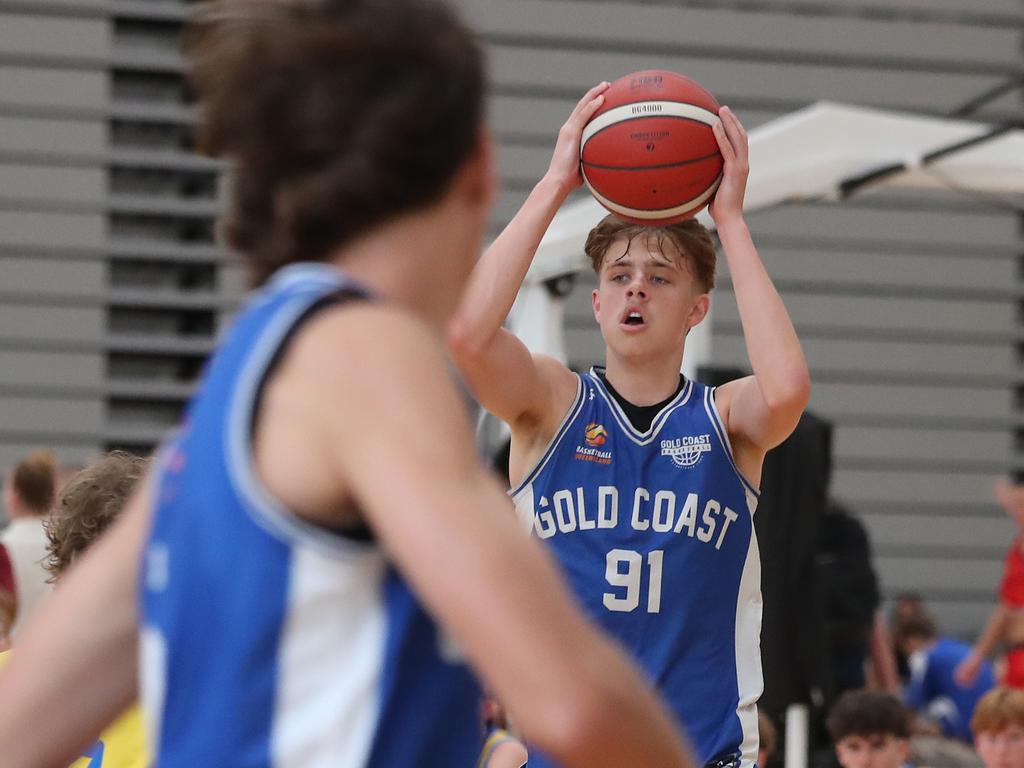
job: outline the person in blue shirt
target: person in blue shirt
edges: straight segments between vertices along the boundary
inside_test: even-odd
[[[934,622],[922,608],[915,613],[901,618],[894,628],[894,639],[908,659],[910,677],[904,692],[905,703],[921,717],[935,721],[945,736],[971,743],[973,739],[970,722],[977,703],[996,683],[991,663],[984,661],[978,675],[970,685],[962,686],[954,679],[955,670],[971,652],[970,646],[955,639],[938,636]]]

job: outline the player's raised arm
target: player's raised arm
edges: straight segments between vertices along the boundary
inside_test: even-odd
[[[142,547],[148,521],[148,483],[143,484],[121,518],[70,571],[28,626],[0,677],[0,748],[4,768],[70,765],[112,720],[136,699],[137,691],[138,574]]]
[[[727,106],[720,111],[721,122],[715,125],[714,131],[725,160],[724,178],[709,209],[714,220],[728,263],[753,376],[726,384],[719,389],[718,404],[738,454],[746,447],[755,455],[758,469],[764,452],[783,441],[794,429],[809,399],[810,379],[802,348],[788,313],[760,258],[743,217],[743,199],[749,170],[747,136],[740,122]]]
[[[365,306],[347,309],[316,322],[324,333],[310,332],[297,342],[294,357],[296,371],[318,370],[317,376],[302,379],[309,397],[337,404],[323,412],[323,434],[309,436],[330,451],[329,459],[391,559],[511,713],[529,740],[567,766],[691,766],[675,726],[645,681],[625,656],[583,619],[539,545],[518,528],[508,499],[474,454],[468,417],[446,370],[440,341],[411,318],[383,307]],[[345,338],[345,359],[330,353]],[[376,329],[372,340],[363,331],[367,326]],[[353,367],[367,375],[351,377]]]
[[[578,103],[560,130],[549,169],[534,188],[517,214],[479,260],[449,329],[448,339],[450,352],[471,389],[483,406],[514,428],[524,419],[535,423],[538,413],[552,401],[552,379],[563,384],[566,393],[556,410],[568,405],[573,384],[565,367],[547,358],[534,359],[522,342],[502,328],[546,230],[570,192],[582,184],[579,163],[580,140],[584,126],[601,104],[608,83],[601,83],[588,91]]]

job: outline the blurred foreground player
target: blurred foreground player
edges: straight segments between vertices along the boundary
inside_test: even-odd
[[[189,37],[192,71],[200,97],[205,148],[235,160],[226,238],[248,261],[260,290],[243,308],[211,361],[178,433],[164,445],[159,463],[124,518],[69,576],[26,638],[25,649],[0,676],[0,750],[5,768],[62,764],[135,696],[135,656],[141,650],[143,699],[158,767],[209,766],[472,766],[480,750],[477,683],[462,659],[463,651],[531,739],[572,766],[690,766],[676,727],[635,668],[579,615],[543,552],[517,529],[509,502],[476,457],[467,414],[447,369],[440,338],[480,249],[493,191],[490,145],[482,127],[483,82],[481,52],[447,7],[432,0],[237,0],[202,6]]]

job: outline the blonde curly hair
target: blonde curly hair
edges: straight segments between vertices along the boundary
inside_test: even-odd
[[[63,488],[51,514],[44,524],[47,537],[47,555],[43,563],[50,575],[48,581],[52,583],[118,518],[138,482],[148,469],[148,460],[123,451],[113,451],[73,476]]]

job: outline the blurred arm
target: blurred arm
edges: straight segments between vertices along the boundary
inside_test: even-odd
[[[1004,604],[1000,602],[993,611],[982,634],[976,642],[970,653],[957,668],[955,674],[955,679],[958,684],[965,687],[972,685],[976,679],[984,660],[994,651],[1005,635],[1011,616],[1010,609]]]
[[[137,594],[139,563],[148,522],[148,481],[135,494],[121,519],[72,567],[20,637],[10,663],[0,673],[0,750],[5,768],[70,765],[137,696]]]

